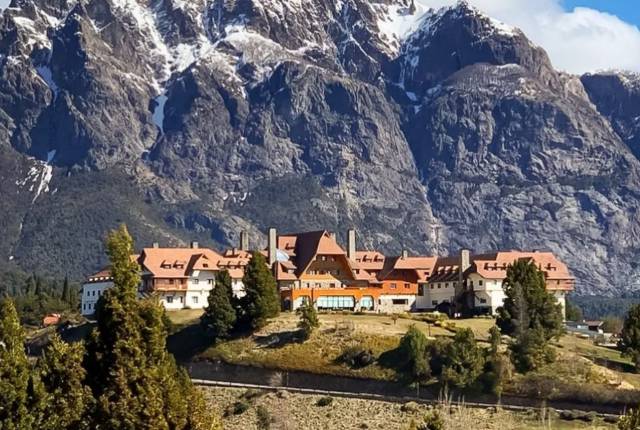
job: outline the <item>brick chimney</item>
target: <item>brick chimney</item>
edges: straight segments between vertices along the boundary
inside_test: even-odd
[[[159,248],[159,243],[157,242],[153,242],[152,247],[155,248]]]
[[[356,233],[354,229],[349,229],[348,232],[348,238],[347,255],[350,260],[355,261],[356,257]]]
[[[402,259],[407,259],[408,257],[408,251],[405,249],[403,249],[402,252]]]
[[[464,272],[471,267],[470,255],[470,251],[467,249],[463,249],[460,251],[459,272],[459,286],[464,286]]]
[[[196,241],[192,241],[190,245],[191,248],[194,249],[198,249],[199,247],[199,243]]]
[[[268,262],[271,268],[276,261],[277,243],[277,230],[274,228],[269,228],[268,237]]]
[[[249,237],[247,231],[241,231],[240,234],[240,240],[239,247],[240,245],[240,250],[244,251],[248,251],[249,249]]]

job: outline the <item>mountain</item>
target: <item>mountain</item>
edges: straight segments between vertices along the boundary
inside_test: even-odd
[[[448,253],[465,246],[477,251],[501,248],[551,249],[567,262],[577,278],[580,294],[616,294],[635,288],[640,232],[640,170],[637,135],[638,88],[624,72],[576,77],[555,71],[544,50],[530,42],[522,32],[488,17],[464,2],[449,8],[430,10],[406,0],[13,0],[0,19],[0,179],[1,259],[25,268],[81,276],[105,262],[101,240],[108,229],[126,221],[141,246],[154,241],[177,244],[193,239],[212,246],[233,246],[241,229],[249,230],[254,244],[264,243],[263,232],[270,226],[288,230],[328,228],[341,234],[351,227],[358,229],[360,246],[389,252]]]

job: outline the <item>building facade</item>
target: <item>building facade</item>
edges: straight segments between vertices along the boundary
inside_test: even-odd
[[[441,257],[431,256],[410,256],[405,251],[399,256],[386,256],[377,251],[357,250],[355,230],[348,230],[346,248],[339,245],[334,234],[324,230],[320,231],[279,235],[275,229],[269,229],[267,248],[260,251],[265,256],[277,282],[283,310],[295,310],[309,301],[319,310],[339,310],[389,313],[436,310],[450,314],[459,313],[462,309],[477,314],[494,314],[505,301],[504,284],[508,266],[523,259],[534,263],[543,274],[547,287],[564,309],[567,293],[573,290],[575,282],[567,267],[550,252],[502,251],[475,255],[463,249],[458,256]],[[201,248],[194,241],[189,248],[161,248],[157,245],[143,249],[139,256],[131,256],[140,264],[142,277],[140,294],[155,295],[167,310],[201,309],[207,306],[209,293],[215,286],[216,275],[222,270],[227,270],[232,279],[233,292],[239,298],[245,294],[242,281],[245,269],[252,255],[248,248],[248,237],[244,231],[240,236],[240,247],[227,250],[221,254],[207,248]],[[89,277],[83,287],[81,311],[85,315],[92,315],[99,297],[114,284],[107,269]]]

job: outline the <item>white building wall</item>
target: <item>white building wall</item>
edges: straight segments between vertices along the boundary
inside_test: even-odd
[[[495,314],[498,308],[504,305],[505,295],[502,284],[502,280],[490,279],[486,279],[475,273],[471,273],[468,278],[468,285],[473,287],[474,295],[474,306],[477,308],[489,308],[491,315]]]
[[[423,295],[418,295],[416,299],[416,309],[429,310],[435,309],[439,305],[446,302],[453,304],[455,299],[455,290],[454,281],[449,282],[437,282],[425,284],[422,288]],[[419,294],[421,288],[419,286]]]
[[[95,307],[98,300],[107,289],[113,287],[113,281],[105,281],[103,282],[92,282],[83,284],[81,303],[81,314],[84,316],[89,316],[95,314]]]
[[[187,281],[187,289],[184,300],[183,308],[196,309],[201,309],[206,307],[208,303],[208,297],[215,284],[215,278],[216,272],[212,271],[193,271],[190,277]]]
[[[243,279],[233,279],[232,282],[232,286],[233,294],[238,298],[244,297],[246,294],[242,280]]]
[[[185,305],[186,292],[168,291],[163,291],[158,293],[158,296],[161,304],[168,310],[175,310],[184,309]]]
[[[566,291],[556,290],[552,290],[553,295],[561,306],[562,308],[562,314],[563,320],[566,320]]]

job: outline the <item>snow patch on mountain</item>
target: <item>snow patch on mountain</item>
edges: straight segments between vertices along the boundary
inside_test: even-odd
[[[53,101],[55,101],[59,93],[59,87],[55,82],[53,78],[51,68],[47,65],[43,65],[39,66],[36,66],[36,70],[38,74],[51,90],[53,95]]]

